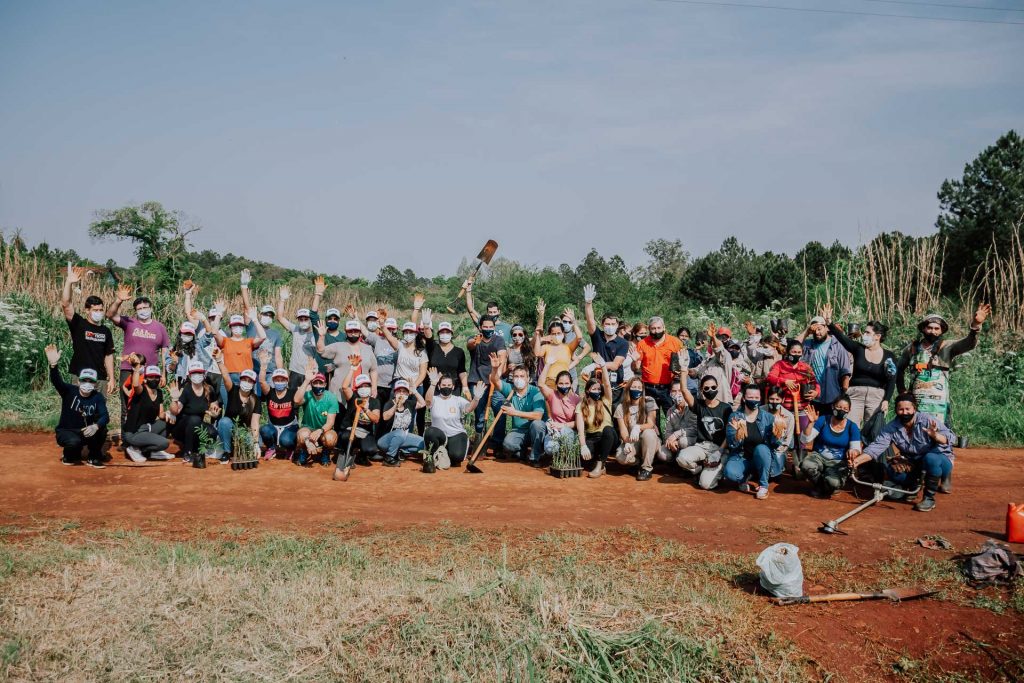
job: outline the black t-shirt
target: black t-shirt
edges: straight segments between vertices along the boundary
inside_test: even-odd
[[[488,381],[491,369],[490,360],[490,354],[498,352],[507,348],[504,340],[496,334],[489,340],[482,341],[475,348],[472,353],[472,360],[471,367],[468,379],[470,383],[474,383],[478,381]]]
[[[703,442],[708,441],[718,445],[722,444],[725,440],[726,432],[726,423],[732,411],[732,407],[720,401],[714,408],[708,407],[702,399],[697,399],[695,406],[697,418],[697,432],[699,441]]]
[[[758,428],[756,421],[752,423],[748,421],[746,427],[746,436],[743,443],[744,453],[746,457],[751,457],[756,447],[764,443],[761,432]]]
[[[445,353],[441,348],[440,344],[428,339],[428,361],[429,367],[434,368],[444,376],[448,376],[454,379],[456,393],[461,391],[461,381],[458,377],[460,373],[466,372],[466,356],[464,350],[453,345],[449,352]]]
[[[279,397],[277,391],[273,389],[265,399],[267,405],[269,420],[272,425],[277,426],[286,426],[292,424],[297,417],[297,411],[294,401],[297,391],[297,387],[286,389],[283,397]]]
[[[108,379],[104,360],[106,356],[114,353],[114,347],[113,334],[107,326],[93,324],[76,312],[71,319],[67,321],[72,340],[73,352],[69,365],[69,372],[77,376],[82,369],[88,368],[96,370],[99,380]]]
[[[366,413],[368,411],[380,410],[380,401],[376,398],[371,397],[367,399],[357,399],[367,401],[366,406],[360,411],[358,426],[365,430],[372,430],[374,424],[369,418]],[[336,430],[341,431],[350,428],[355,418],[356,402],[358,400],[354,398],[349,401],[343,418],[340,425],[336,425]]]
[[[417,407],[417,403],[415,397],[411,395],[405,400],[404,411],[396,411],[393,417],[392,430],[403,431],[410,431],[412,428],[412,423],[415,417],[415,412]],[[395,401],[389,400],[384,406],[383,411],[387,412],[395,407]]]
[[[208,385],[202,385],[198,393],[195,391],[191,382],[186,382],[179,400],[182,404],[181,415],[203,416],[208,409],[211,403],[206,397],[202,389]]]
[[[616,357],[627,357],[629,349],[629,344],[627,340],[617,335],[610,341],[606,340],[603,329],[598,328],[594,333],[590,335],[593,348],[593,350],[599,354],[603,360],[610,363],[614,361]],[[608,377],[610,381],[614,386],[621,381],[622,373],[621,365],[619,370],[613,372],[613,376]]]
[[[243,402],[240,392],[239,384],[235,383],[229,392],[226,409],[224,415],[231,420],[237,419],[247,426],[253,414],[260,412],[260,400],[253,390],[247,400]]]
[[[155,398],[150,397],[148,389],[144,385],[135,391],[130,400],[124,427],[124,431],[128,433],[135,433],[144,425],[151,424],[157,420],[159,416],[160,407],[163,401],[163,395],[161,389],[157,389]]]

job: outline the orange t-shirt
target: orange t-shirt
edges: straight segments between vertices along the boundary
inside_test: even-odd
[[[262,343],[262,339],[245,338],[238,340],[226,336],[221,342],[221,346],[224,356],[225,367],[229,373],[239,373],[245,370],[252,370],[254,367],[252,355],[253,349],[258,347]]]
[[[659,345],[649,336],[637,343],[637,349],[641,356],[641,378],[644,383],[659,384],[670,384],[674,378],[670,365],[672,354],[678,352],[682,349],[682,342],[676,337],[666,334]]]

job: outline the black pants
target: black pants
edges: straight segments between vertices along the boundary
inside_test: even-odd
[[[390,400],[392,391],[390,387],[378,386],[377,393],[377,398],[380,403],[382,416],[376,425],[374,431],[375,436],[379,439],[392,430],[393,418],[390,420],[383,420],[383,406]]]
[[[615,449],[616,436],[614,428],[610,426],[606,426],[599,432],[588,432],[584,435],[587,446],[591,453],[592,457],[589,463],[584,463],[588,470],[592,470],[598,462],[605,462]]]
[[[293,391],[302,384],[305,380],[305,375],[302,373],[298,373],[293,371],[289,371],[289,392]]]
[[[80,430],[70,429],[56,429],[56,443],[63,448],[63,456],[69,460],[81,460],[83,448],[88,446],[90,459],[98,459],[102,457],[102,450],[107,434],[107,427],[100,427],[92,437],[86,438]]]
[[[453,467],[459,465],[464,461],[468,451],[468,434],[464,432],[448,437],[438,428],[432,426],[425,429],[424,437],[425,447],[428,452],[433,453],[441,446],[445,444]]]
[[[120,369],[119,381],[117,389],[120,399],[121,412],[119,425],[122,432],[127,417],[128,409],[127,403],[128,398],[124,390],[125,383],[133,374],[132,370]]]
[[[148,425],[141,425],[139,431],[133,433],[123,432],[122,437],[125,444],[139,449],[145,456],[154,452],[166,450],[169,445],[169,441],[165,436],[168,427],[164,421],[158,420]]]
[[[658,406],[659,410],[655,420],[655,427],[661,437],[661,416],[672,408],[673,402],[670,396],[671,390],[671,384],[659,384],[645,383],[644,386],[646,395],[654,399]]]
[[[368,456],[372,456],[378,452],[377,442],[375,437],[372,432],[361,438],[356,436],[352,446],[362,454]],[[352,428],[347,428],[339,432],[339,438],[336,447],[338,452],[343,454],[348,448],[348,441],[351,436]]]
[[[181,443],[183,453],[191,455],[197,453],[199,449],[199,437],[196,430],[205,431],[210,438],[216,441],[217,437],[216,429],[211,425],[204,422],[202,415],[178,415],[173,434],[176,440]]]

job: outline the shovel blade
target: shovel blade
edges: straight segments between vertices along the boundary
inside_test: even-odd
[[[891,600],[896,601],[906,600],[920,597],[924,597],[935,594],[936,590],[925,589],[920,587],[907,587],[905,588],[886,589],[880,592],[885,597]]]
[[[484,472],[479,467],[472,463],[469,463],[466,468],[466,473],[481,474]]]
[[[498,247],[497,241],[492,240],[488,240],[483,248],[478,255],[477,259],[484,264],[489,264]]]

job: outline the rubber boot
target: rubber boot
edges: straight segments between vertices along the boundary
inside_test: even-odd
[[[921,512],[929,512],[935,508],[935,496],[940,484],[940,477],[928,475],[925,477],[924,492],[924,496],[921,502],[914,506],[915,510]]]
[[[939,487],[938,491],[945,494],[949,494],[953,492],[952,471],[951,469],[950,473],[943,477],[942,478]]]

